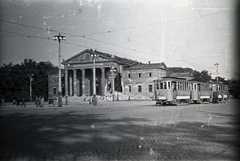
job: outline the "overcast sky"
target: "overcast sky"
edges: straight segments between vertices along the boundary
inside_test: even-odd
[[[58,42],[52,39],[54,35],[60,34],[66,36],[66,42],[63,42],[61,48],[63,59],[67,59],[87,48],[97,49],[96,50],[139,61],[146,63],[150,61],[153,63],[163,62],[169,67],[188,67],[198,71],[207,70],[215,77],[216,75],[216,68],[214,64],[219,63],[219,76],[227,78],[232,78],[237,71],[233,68],[234,64],[233,61],[236,57],[234,50],[234,24],[236,20],[234,13],[234,5],[236,1],[232,0],[1,0],[0,3],[0,33],[1,47],[0,64],[16,63],[20,63],[26,58],[31,58],[37,62],[42,61],[51,61],[54,65],[58,65]]]

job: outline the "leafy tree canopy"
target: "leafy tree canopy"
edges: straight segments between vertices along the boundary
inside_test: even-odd
[[[58,68],[48,61],[46,62],[42,61],[38,63],[35,61],[31,59],[24,59],[22,63],[20,64],[13,65],[12,63],[7,64],[3,64],[0,68],[0,77],[3,79],[0,79],[0,97],[5,99],[7,101],[11,101],[14,99],[20,99],[24,96],[28,102],[30,99],[30,80],[31,78],[32,88],[32,100],[34,100],[35,96],[48,98],[47,97],[48,93],[48,81],[47,76],[48,72],[56,68]]]

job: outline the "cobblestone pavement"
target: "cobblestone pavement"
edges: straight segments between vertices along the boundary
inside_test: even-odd
[[[0,156],[0,160],[27,160],[31,161],[36,160],[108,160],[238,160],[238,153],[240,146],[238,138],[239,134],[237,130],[237,126],[239,121],[236,113],[236,109],[240,103],[239,100],[231,100],[224,104],[203,104],[183,106],[155,106],[155,101],[137,101],[115,102],[99,102],[96,107],[86,103],[79,105],[71,105],[60,107],[48,107],[38,108],[32,105],[27,105],[26,108],[14,107],[10,105],[0,108],[1,127],[0,140],[1,147]]]

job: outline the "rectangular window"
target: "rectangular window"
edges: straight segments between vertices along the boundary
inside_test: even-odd
[[[152,92],[152,85],[149,85],[149,92]]]
[[[56,95],[57,94],[56,89],[54,86],[53,90],[53,94]]]
[[[141,77],[141,73],[138,73],[138,76]]]
[[[132,75],[128,74],[128,78],[132,77],[130,76]]]
[[[142,86],[140,85],[138,85],[138,92],[142,92]]]
[[[148,73],[148,76],[151,77],[152,77],[152,73]]]
[[[131,86],[129,86],[129,92],[131,92]]]

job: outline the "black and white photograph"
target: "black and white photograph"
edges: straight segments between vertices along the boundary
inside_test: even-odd
[[[239,72],[240,54],[240,27],[239,18],[240,2],[236,0],[0,0],[0,154],[0,161],[102,161],[149,160],[153,161],[176,160],[239,160],[240,142],[240,114],[240,76]]]

